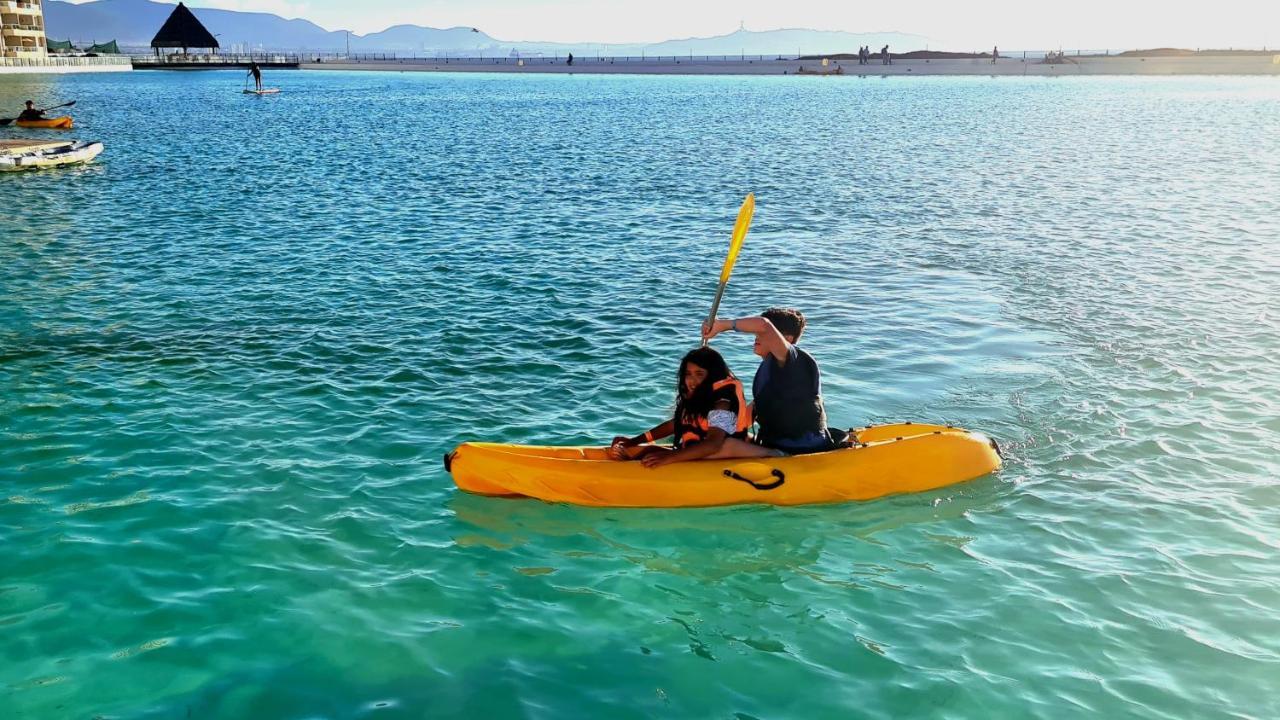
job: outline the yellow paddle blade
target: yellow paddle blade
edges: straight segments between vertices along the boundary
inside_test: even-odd
[[[719,281],[722,286],[727,283],[748,231],[754,212],[754,194],[749,192],[742,205],[733,232],[730,247],[723,266]]]

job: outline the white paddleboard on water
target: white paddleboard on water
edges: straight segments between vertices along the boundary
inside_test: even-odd
[[[247,94],[263,95],[268,94],[276,94],[282,91],[278,88],[265,88],[261,90],[244,89],[242,93]]]

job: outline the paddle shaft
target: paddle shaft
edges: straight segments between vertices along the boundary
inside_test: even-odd
[[[707,322],[709,324],[715,321],[720,303],[725,289],[727,285],[727,281],[720,283],[709,314]],[[708,341],[704,338],[702,342],[702,347],[707,347]]]

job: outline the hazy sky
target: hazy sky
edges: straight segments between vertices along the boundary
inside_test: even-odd
[[[360,33],[376,32],[394,24],[409,23],[435,27],[474,26],[499,39],[580,42],[645,42],[728,33],[744,22],[748,29],[806,28],[866,32],[894,30],[926,35],[938,46],[960,50],[985,48],[997,43],[1008,49],[1086,48],[1091,49],[1168,46],[1195,47],[1255,47],[1280,45],[1280,0],[1070,0],[908,0],[904,2],[802,1],[696,0],[358,0],[190,0],[191,6],[263,11],[311,20],[328,29],[347,29]]]

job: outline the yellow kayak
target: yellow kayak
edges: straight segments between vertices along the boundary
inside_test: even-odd
[[[984,435],[948,426],[905,423],[862,428],[852,431],[856,446],[822,453],[774,458],[707,460],[671,464],[650,471],[637,461],[621,462],[608,459],[602,447],[547,447],[465,442],[445,457],[445,466],[461,490],[482,495],[531,497],[546,501],[605,507],[695,507],[753,503],[783,505],[796,505],[872,499],[892,494],[926,491],[978,478],[999,469],[1002,461],[995,443]]]
[[[16,120],[14,124],[20,127],[33,128],[68,129],[73,128],[73,119],[68,116],[59,116],[59,117],[39,119],[40,120]]]

